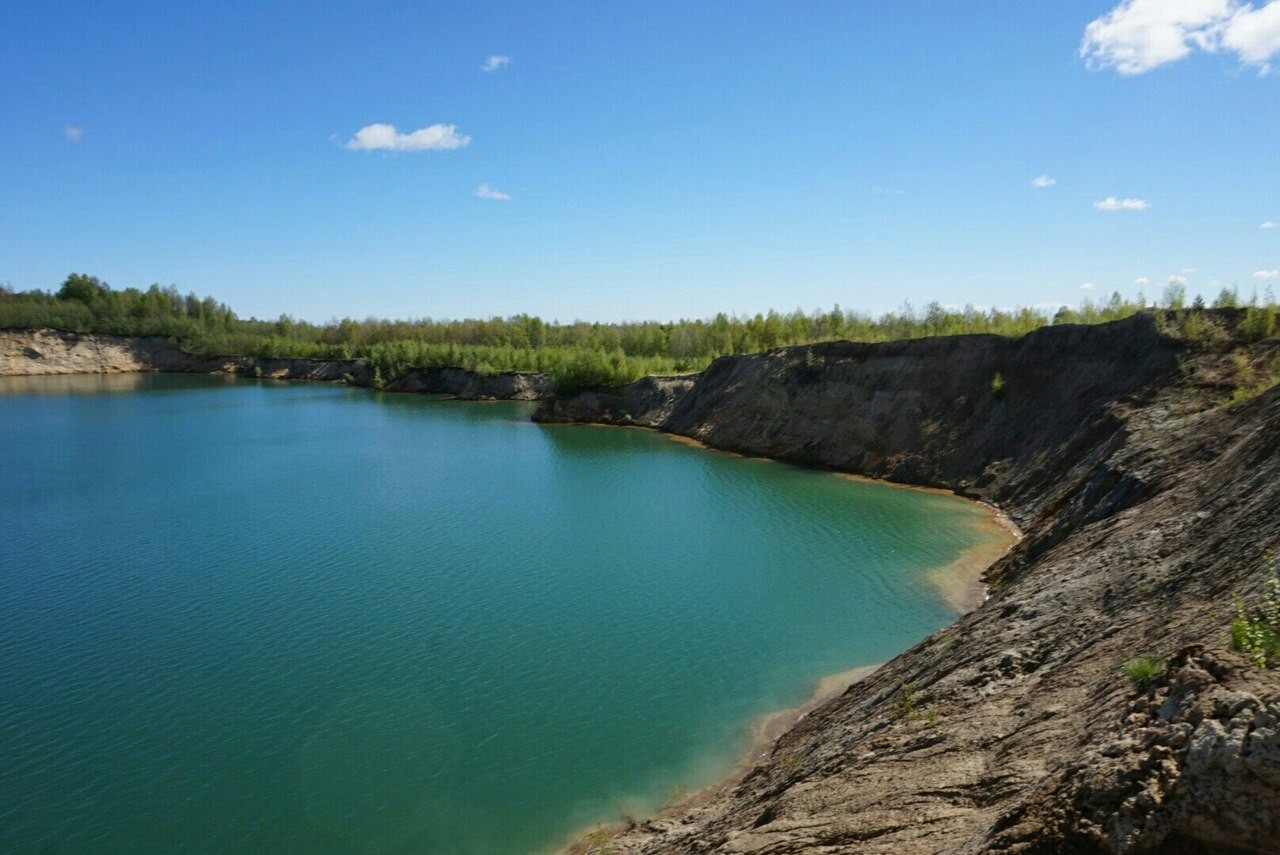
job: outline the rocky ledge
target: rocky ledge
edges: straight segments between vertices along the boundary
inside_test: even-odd
[[[1220,311],[1200,342],[1166,334],[1150,313],[1107,325],[1048,327],[1016,340],[978,335],[876,345],[837,343],[720,359],[701,376],[673,384],[598,391],[542,404],[538,419],[645,424],[725,449],[953,490],[1000,505],[1023,528],[1025,539],[989,570],[990,600],[803,718],[746,776],[661,817],[631,823],[602,844],[598,834],[574,847],[580,852],[682,853],[1145,852],[1277,852],[1280,844],[1280,675],[1225,649],[1234,595],[1257,601],[1280,533],[1280,385],[1264,391],[1280,357],[1275,339],[1249,344],[1236,331],[1239,314]],[[1125,662],[1144,655],[1161,662],[1155,677],[1139,684],[1120,671]]]

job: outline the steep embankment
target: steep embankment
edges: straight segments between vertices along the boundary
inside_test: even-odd
[[[320,360],[300,358],[240,357],[202,357],[183,352],[163,337],[129,337],[48,330],[0,330],[0,376],[110,373],[152,371],[192,373],[224,373],[266,378],[349,382],[354,385],[371,386],[375,375],[364,360]],[[512,373],[481,375],[462,368],[412,369],[386,385],[388,391],[445,394],[468,400],[491,399],[535,400],[546,396],[548,381],[546,375]]]
[[[0,330],[0,376],[116,373],[160,370],[169,371],[181,370],[187,356],[174,348],[162,337],[134,338],[130,337],[87,335],[51,330]]]
[[[1247,348],[1224,340],[1194,346],[1161,335],[1151,315],[1103,326],[1047,328],[1017,340],[969,336],[879,345],[832,344],[720,359],[695,381],[586,395],[543,405],[539,419],[646,424],[701,440],[715,447],[950,489],[998,503],[1024,528],[1026,538],[988,573],[993,595],[985,605],[910,650],[801,721],[744,779],[680,813],[634,825],[610,843],[614,852],[1132,852],[1179,846],[1191,851],[1271,852],[1280,840],[1280,673],[1258,669],[1223,647],[1233,592],[1256,598],[1280,530],[1280,386],[1229,407],[1216,403],[1254,366],[1275,365],[1275,341]],[[1149,687],[1138,689],[1118,671],[1124,661],[1146,654],[1163,657],[1165,666]]]

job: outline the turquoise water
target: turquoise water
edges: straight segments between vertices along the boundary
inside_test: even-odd
[[[528,405],[460,403],[319,385],[153,375],[0,379],[0,828],[5,852],[521,853],[544,850],[586,823],[654,809],[676,788],[692,788],[723,775],[745,749],[753,718],[806,700],[818,676],[889,658],[954,617],[924,576],[981,539],[981,510],[952,498],[849,481],[829,474],[699,450],[647,431],[531,424]]]

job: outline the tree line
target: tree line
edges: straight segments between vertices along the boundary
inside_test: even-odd
[[[758,313],[750,317],[719,314],[710,319],[613,323],[549,322],[525,314],[485,319],[437,320],[341,319],[318,325],[284,315],[274,320],[241,319],[224,303],[192,293],[183,295],[173,286],[115,290],[96,277],[73,272],[56,292],[0,290],[0,328],[45,328],[135,336],[164,335],[186,351],[200,355],[366,359],[387,380],[414,368],[460,367],[483,374],[517,371],[548,373],[558,390],[625,383],[649,373],[675,373],[700,370],[719,356],[834,340],[872,342],[973,333],[1019,336],[1047,324],[1107,322],[1147,309],[1144,296],[1130,302],[1116,292],[1105,302],[1084,301],[1079,307],[1047,312],[1030,308],[947,308],[934,301],[919,309],[909,304],[879,316],[840,309]],[[1186,307],[1186,287],[1172,283],[1163,295],[1166,309]],[[1244,303],[1232,289],[1222,289],[1213,306],[1239,306]],[[1274,296],[1268,291],[1264,305],[1274,306]],[[1192,305],[1205,305],[1198,296]]]

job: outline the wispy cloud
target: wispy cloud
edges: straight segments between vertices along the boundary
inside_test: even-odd
[[[481,70],[487,73],[491,73],[499,70],[511,64],[511,57],[504,55],[490,55],[480,67]]]
[[[1034,178],[1031,182],[1031,186],[1038,188],[1047,188],[1056,185],[1057,180],[1046,174]]]
[[[1176,274],[1169,276],[1167,284],[1174,285],[1179,285],[1184,286],[1188,284],[1188,279],[1184,276]]]
[[[1252,274],[1252,278],[1261,280],[1266,279],[1271,279],[1280,278],[1280,269],[1273,269],[1271,270],[1258,270]]]
[[[487,183],[481,183],[474,191],[474,195],[479,198],[498,201],[507,201],[511,199],[510,195],[497,189]]]
[[[391,124],[373,124],[361,128],[345,145],[347,149],[366,151],[382,150],[395,151],[453,150],[464,147],[472,141],[469,136],[458,133],[457,126],[450,124],[436,124],[407,133],[401,133]]]
[[[1143,199],[1135,198],[1125,198],[1121,199],[1111,196],[1093,203],[1093,207],[1099,211],[1113,212],[1118,211],[1142,211],[1150,207],[1149,202]]]
[[[1143,74],[1162,65],[1183,59],[1196,49],[1211,53],[1226,51],[1235,53],[1243,64],[1256,68],[1261,77],[1271,73],[1270,61],[1280,50],[1280,0],[1270,0],[1257,8],[1251,3],[1234,0],[1124,0],[1111,11],[1087,24],[1079,53],[1091,70],[1110,69],[1127,76]]]
[[[1093,290],[1095,287],[1094,283],[1090,282],[1085,282],[1079,286],[1081,290],[1088,291]]]
[[[1134,284],[1139,285],[1146,285],[1150,283],[1150,279],[1145,276],[1141,276],[1134,279]]]
[[[67,140],[73,143],[77,143],[82,139],[84,132],[84,127],[73,125],[66,125],[63,130],[64,135]]]
[[[1259,227],[1261,229],[1268,230],[1277,228],[1278,224],[1273,221],[1266,221],[1261,223]]]

